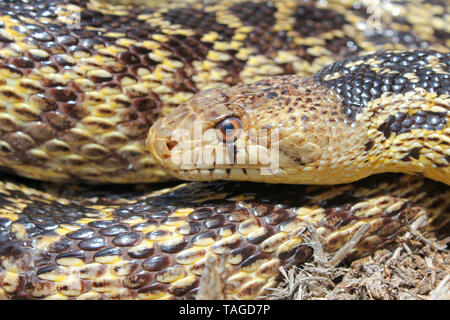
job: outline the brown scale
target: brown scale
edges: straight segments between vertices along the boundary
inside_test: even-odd
[[[381,52],[360,57],[351,57],[328,66],[319,71],[314,77],[316,81],[336,91],[343,99],[343,112],[349,120],[354,120],[357,114],[371,102],[381,97],[384,93],[403,94],[422,88],[430,92],[435,92],[438,97],[448,95],[450,82],[447,70],[434,69],[428,66],[428,60],[434,59],[443,66],[448,65],[450,55],[445,52],[419,50],[415,51],[395,52]],[[379,128],[388,139],[392,131],[400,133],[413,129],[440,130],[444,128],[446,121],[446,113],[432,114],[428,115],[423,111],[418,113],[411,118],[404,114],[398,114],[396,119],[392,115]],[[404,76],[406,74],[414,74],[416,78],[412,80]]]
[[[197,32],[195,36],[187,38],[184,36],[173,35],[170,38],[168,47],[163,44],[164,47],[177,54],[186,65],[192,68],[192,64],[195,60],[200,61],[205,59],[213,44],[200,41],[205,30],[209,32],[213,31],[219,33],[219,41],[229,42],[235,33],[235,29],[223,24],[216,22],[215,12],[209,12],[187,8],[175,8],[162,15],[163,19],[175,24],[181,25],[184,28],[191,29]],[[218,66],[228,71],[229,75],[222,82],[232,86],[240,81],[239,73],[243,70],[244,62],[235,57],[236,51],[228,50],[227,53],[231,54],[231,61],[219,61]],[[173,84],[175,90],[181,90],[189,92],[199,92],[190,77],[193,72],[189,69],[181,70],[175,75],[178,82]],[[248,19],[251,15],[247,14],[243,17]]]
[[[288,35],[287,31],[278,31],[272,27],[277,23],[274,15],[276,11],[274,3],[268,2],[254,3],[250,1],[236,4],[231,7],[230,11],[240,18],[244,25],[254,26],[254,30],[249,33],[248,37],[244,42],[246,46],[254,48],[268,57],[273,58],[276,56],[279,50],[286,50],[295,51],[297,56],[310,63],[314,61],[315,57],[306,51],[310,46],[296,44],[292,36]],[[295,20],[293,31],[303,37],[317,36],[332,30],[340,30],[344,24],[349,24],[342,15],[331,10],[316,8],[312,2],[298,5],[293,11],[292,16]],[[351,53],[348,49],[350,38],[334,38],[326,40],[327,48],[337,56],[343,57],[347,56]],[[295,74],[290,63],[282,66],[285,70],[285,74]],[[338,44],[342,44],[339,50],[335,49]]]

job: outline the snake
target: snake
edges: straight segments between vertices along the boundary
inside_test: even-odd
[[[281,281],[280,270],[313,260],[311,223],[323,241],[325,252],[332,253],[343,247],[362,226],[370,225],[363,238],[349,251],[349,260],[390,244],[407,229],[407,223],[425,216],[424,230],[448,230],[450,218],[449,42],[448,7],[445,1],[392,2],[376,7],[369,1],[171,1],[147,4],[109,3],[93,0],[28,1],[0,2],[0,299],[193,299],[197,296],[206,260],[225,261],[227,272],[223,294],[228,299],[251,299],[265,295]],[[278,166],[268,166],[273,145]],[[186,180],[208,180],[184,183],[173,182],[172,176]],[[189,154],[188,162],[180,162],[179,155]]]

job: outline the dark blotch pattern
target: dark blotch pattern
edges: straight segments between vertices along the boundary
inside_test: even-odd
[[[95,253],[94,258],[94,259],[99,257],[112,256],[117,256],[121,255],[121,250],[118,248],[107,248],[102,250],[101,250]]]
[[[0,194],[0,205],[3,210],[21,210],[19,219],[0,218],[0,260],[10,258],[24,263],[19,288],[7,296],[18,298],[41,298],[56,292],[52,283],[37,279],[38,275],[59,271],[58,262],[76,260],[89,264],[104,258],[119,256],[129,264],[129,273],[120,284],[135,294],[170,292],[179,298],[193,296],[198,285],[198,279],[188,287],[169,289],[170,284],[158,283],[156,277],[176,268],[176,254],[198,242],[217,243],[225,234],[236,233],[247,220],[256,219],[259,232],[221,246],[230,250],[231,257],[241,257],[238,268],[249,266],[273,255],[261,252],[261,243],[296,220],[295,209],[302,206],[324,208],[327,216],[322,226],[333,229],[357,219],[351,212],[352,205],[364,200],[351,194],[360,187],[373,188],[370,196],[387,195],[390,191],[375,189],[379,184],[387,181],[389,186],[398,185],[398,176],[383,177],[373,177],[352,185],[352,189],[340,195],[314,204],[313,197],[334,187],[272,186],[246,183],[195,183],[155,197],[143,196],[142,188],[110,189],[106,186],[94,195],[81,187],[74,192],[78,200],[66,202],[52,201],[52,195],[40,202],[37,195],[5,186]],[[126,16],[107,14],[85,8],[88,1],[64,1],[82,6],[81,29],[67,29],[58,24],[52,1],[0,1],[0,12],[20,22],[14,29],[25,36],[25,41],[47,52],[49,56],[30,53],[23,57],[11,57],[1,66],[18,75],[26,75],[36,66],[47,66],[59,71],[72,68],[73,64],[64,54],[83,52],[88,55],[97,54],[99,49],[115,43],[116,39],[106,34],[112,30],[124,33],[129,40],[145,41],[161,31],[158,26],[148,24],[137,18],[140,14],[151,13],[153,9],[132,8]],[[425,53],[407,55],[385,54],[377,55],[381,68],[394,70],[394,76],[384,73],[371,73],[365,64],[345,69],[345,63],[335,64],[319,74],[318,79],[345,96],[345,111],[350,119],[368,101],[387,91],[401,93],[419,86],[438,93],[448,93],[448,78],[422,66]],[[80,120],[84,111],[76,107],[82,96],[74,83],[64,86],[50,80],[42,80],[46,90],[31,97],[43,112],[35,121],[43,121],[27,132],[33,140],[20,140],[14,133],[7,136],[19,150],[33,146],[33,142],[61,137]],[[168,35],[169,40],[160,45],[172,54],[168,57],[183,61],[186,70],[190,70],[193,60],[203,60],[213,45],[199,40],[208,31],[217,31],[220,41],[230,41],[234,34],[234,29],[217,21],[214,13],[203,10],[179,8],[163,14],[163,19],[196,31],[194,36]],[[273,30],[275,6],[272,2],[255,3],[249,1],[231,6],[231,11],[245,24],[255,27],[243,43],[272,58],[280,50],[294,50],[298,56],[311,63],[315,58],[306,53],[307,46],[295,44],[286,32]],[[159,64],[148,56],[149,50],[132,44],[126,52],[119,53],[117,64],[103,66],[113,76],[91,76],[97,89],[117,87],[117,82],[126,77],[137,80],[139,67],[147,67],[152,71]],[[310,37],[342,27],[346,22],[344,16],[331,10],[319,9],[307,4],[299,4],[295,11],[294,32]],[[163,105],[156,92],[141,96],[130,96],[130,102],[120,102],[127,110],[124,118],[130,127],[139,128],[137,135],[144,135]],[[382,130],[399,133],[406,128],[438,128],[443,125],[439,114],[418,114],[412,115],[398,115]],[[301,245],[279,253],[278,257],[286,268],[312,259],[312,249],[307,245]],[[326,46],[333,54],[346,55],[358,48],[349,37],[326,39]],[[385,240],[393,238],[405,211],[401,209],[385,217],[387,227],[375,234]],[[231,61],[217,63],[232,75],[223,81],[229,85],[237,82],[244,63],[232,55],[236,53],[230,49]],[[55,230],[63,224],[79,229],[66,234],[44,251],[35,247],[37,237],[58,236]],[[148,231],[166,224],[177,223],[181,218],[187,221],[175,231],[184,236],[180,242],[164,242],[174,234],[166,230]],[[174,90],[198,91],[191,79],[181,70],[172,86]],[[428,181],[418,190],[409,191],[417,194],[426,189],[430,197],[436,197],[447,190],[448,186]],[[401,75],[408,70],[415,71],[421,81],[413,85]],[[170,217],[176,210],[188,207],[195,208],[186,218]],[[145,239],[154,239],[154,246],[133,250]],[[337,71],[344,75],[332,81],[323,81],[325,75]],[[95,206],[109,206],[113,220],[104,220],[107,215]],[[8,47],[14,40],[0,36],[0,48]],[[49,18],[51,23],[28,23],[38,16]],[[237,203],[228,199],[242,195],[254,198]],[[100,277],[109,266],[101,265],[95,272]],[[412,149],[407,157],[418,158],[420,150]],[[83,286],[101,287],[101,283],[84,281]],[[111,272],[125,271],[128,267],[115,265]],[[39,184],[26,180],[26,185],[47,190]],[[18,209],[14,204],[23,201],[27,204],[24,209]],[[448,54],[438,57],[448,66]],[[126,221],[135,218],[142,222],[133,225]],[[213,195],[227,193],[225,200]],[[7,97],[14,98],[14,92],[4,92]],[[293,73],[289,66],[284,66],[286,73]],[[4,181],[17,181],[7,176]],[[87,27],[99,28],[90,31]],[[4,267],[0,262],[0,273]]]
[[[316,80],[334,90],[343,98],[343,111],[348,119],[353,119],[369,102],[378,98],[384,93],[403,94],[421,87],[430,92],[435,92],[439,95],[450,94],[450,75],[445,72],[438,72],[427,66],[432,59],[437,59],[445,71],[450,65],[450,54],[433,51],[414,51],[412,52],[391,52],[377,53],[361,57],[354,57],[340,61],[322,69],[314,76]],[[326,76],[330,76],[336,73],[339,75],[335,78],[330,80],[325,80]],[[406,74],[414,74],[413,78],[405,77]],[[377,61],[369,64],[369,60]],[[357,62],[362,59],[362,64]]]
[[[83,261],[87,260],[86,259],[85,253],[82,251],[69,251],[60,254],[56,256],[56,260],[61,259],[79,259]],[[68,247],[67,249],[69,249]]]
[[[83,250],[90,251],[96,251],[106,246],[107,244],[106,239],[101,237],[93,237],[91,238],[86,240],[82,240],[78,245],[79,248]]]
[[[164,20],[166,20],[173,24],[178,24],[185,28],[195,30],[199,35],[205,32],[203,30],[213,31],[217,32],[220,36],[220,41],[230,41],[234,33],[234,29],[232,29],[225,25],[217,22],[216,17],[214,12],[207,12],[202,10],[198,10],[191,8],[176,8],[168,11],[164,16]]]
[[[333,10],[316,8],[315,6],[311,5],[299,5],[294,15],[296,21],[293,28],[299,33],[304,36],[311,37],[316,36],[319,34],[333,30],[340,30],[346,22],[345,17],[341,14]]]
[[[385,137],[389,138],[393,133],[398,134],[409,132],[414,129],[435,130],[441,130],[445,127],[447,120],[446,114],[427,111],[419,111],[412,115],[404,113],[397,113],[394,117],[393,115],[389,116],[383,124],[381,124],[378,130],[383,132]]]
[[[380,28],[374,30],[368,34],[368,38],[373,42],[379,45],[394,43],[399,43],[408,47],[417,48],[426,48],[429,46],[429,42],[422,39],[414,33],[407,31],[399,31],[388,28],[384,29]],[[401,23],[405,23],[404,21]]]

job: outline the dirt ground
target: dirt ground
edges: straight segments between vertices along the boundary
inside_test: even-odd
[[[294,268],[284,273],[285,281],[275,290],[272,298],[281,299],[304,299],[355,300],[411,300],[450,299],[450,256],[448,250],[439,250],[450,240],[436,241],[435,239],[425,238],[427,241],[403,237],[396,242],[397,246],[387,249],[378,250],[372,255],[353,261],[349,266],[329,267],[321,267],[314,263],[298,268]]]

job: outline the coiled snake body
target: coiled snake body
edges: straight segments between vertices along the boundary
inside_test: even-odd
[[[158,161],[182,179],[223,179],[318,184],[330,186],[271,185],[242,182],[194,182],[156,191],[154,186],[134,186],[128,193],[108,186],[88,187],[77,186],[73,193],[60,185],[42,184],[4,174],[0,183],[0,298],[141,299],[194,298],[207,257],[218,259],[226,254],[227,278],[224,290],[227,298],[253,298],[264,294],[279,281],[279,267],[302,263],[312,257],[305,220],[315,225],[329,253],[339,248],[365,223],[371,224],[368,232],[351,253],[356,257],[387,244],[405,230],[405,222],[426,215],[428,229],[448,228],[450,211],[449,168],[450,157],[449,98],[448,8],[445,3],[424,4],[420,1],[395,4],[396,15],[383,17],[373,29],[368,23],[374,22],[364,1],[353,4],[337,1],[321,4],[292,1],[237,1],[168,3],[156,8],[112,5],[91,1],[28,1],[12,3],[0,0],[0,164],[5,170],[30,178],[60,182],[119,183],[155,182],[169,180]],[[232,139],[233,149],[249,128],[280,129],[280,173],[267,176],[258,175],[259,162],[252,167],[217,166],[217,162],[200,167],[197,160],[180,170],[167,154],[184,143],[171,141],[173,129],[182,127],[192,132],[195,119],[205,120],[216,131],[238,122],[241,134]],[[388,174],[372,176],[350,184],[342,184],[382,172],[401,172],[426,176]],[[227,137],[214,136],[208,143],[230,145]],[[157,161],[146,150],[145,141],[151,125],[159,118],[146,140]],[[421,7],[427,17],[420,19],[415,15]],[[311,77],[265,77],[286,74]],[[357,57],[366,52],[379,50],[384,52]],[[170,110],[183,103],[174,113]]]

